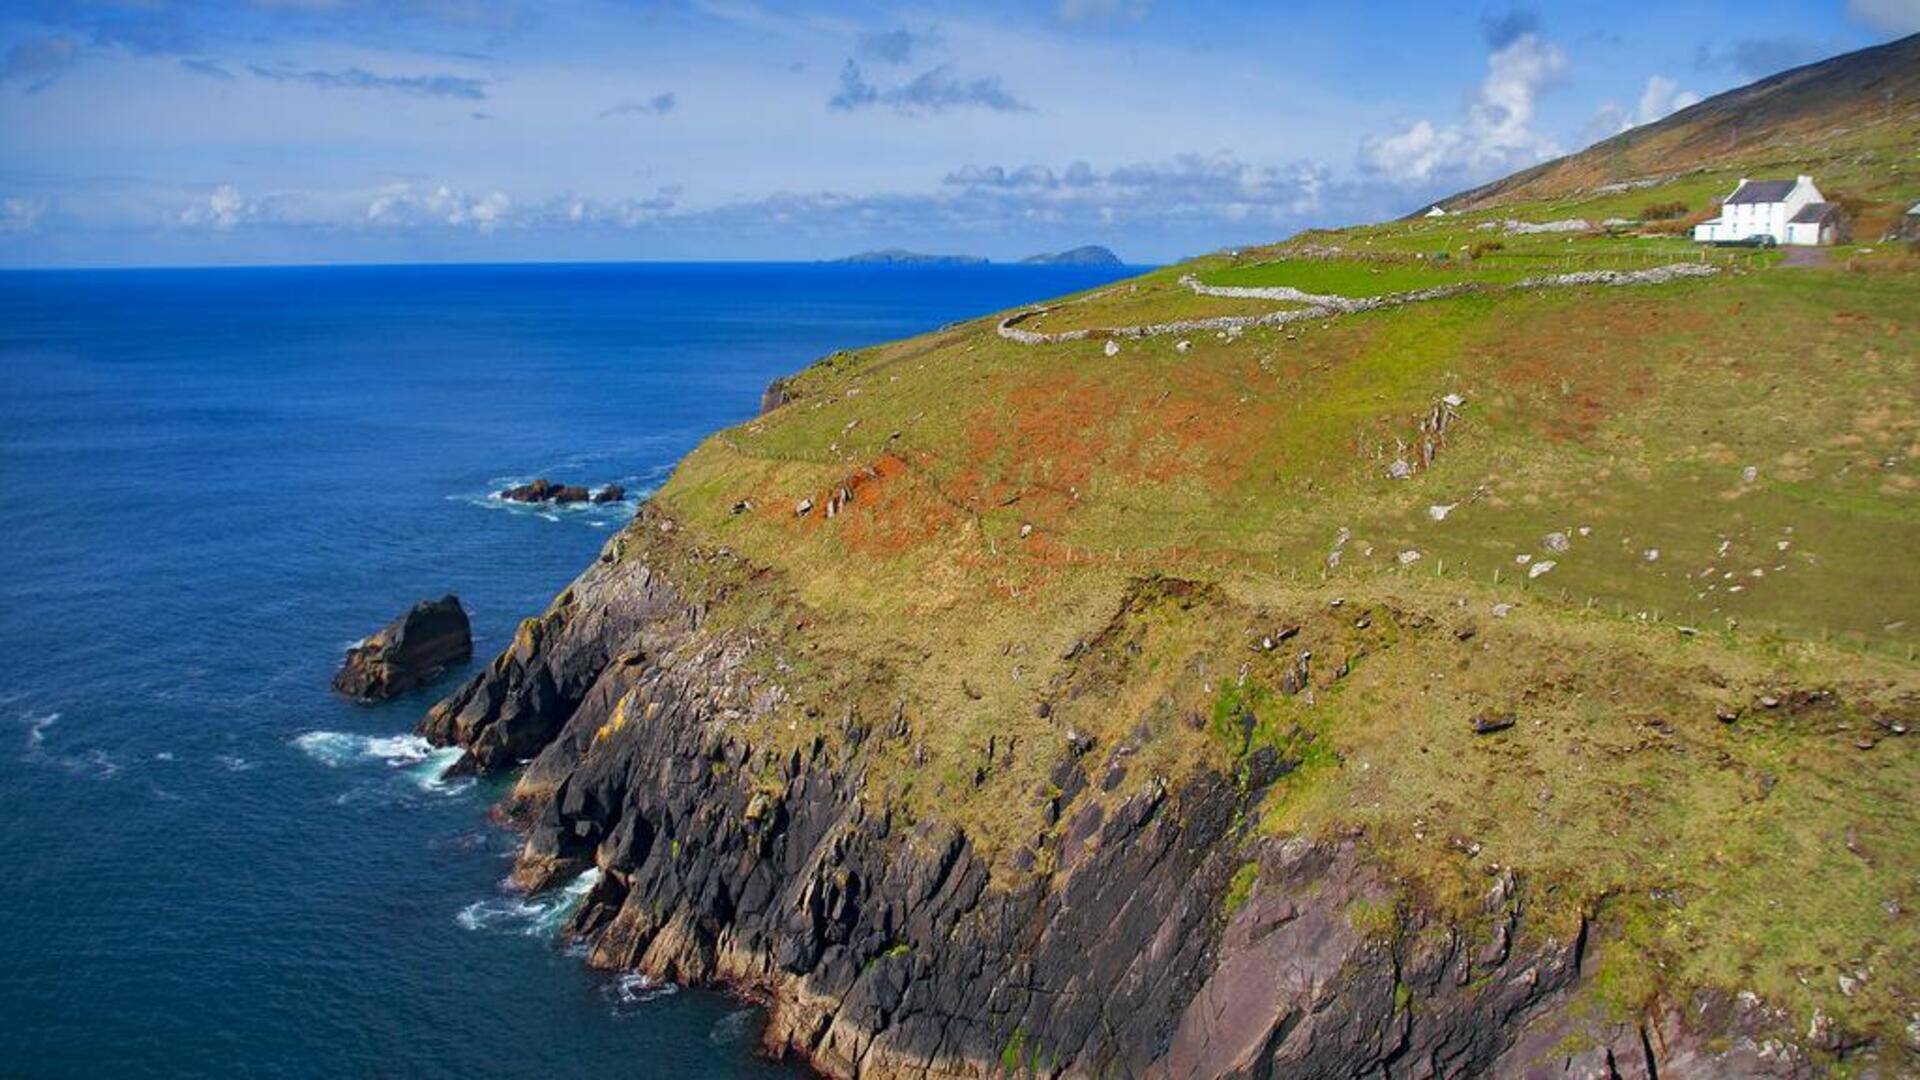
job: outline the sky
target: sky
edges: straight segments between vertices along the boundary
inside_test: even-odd
[[[1488,5],[1409,0],[1051,0],[900,4],[743,0],[0,0],[0,267],[559,260],[815,260],[884,246],[1000,259],[1097,242],[1140,264],[1398,214],[1779,70],[1920,31],[1920,0],[1728,0]]]

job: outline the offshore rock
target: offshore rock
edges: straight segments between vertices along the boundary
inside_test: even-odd
[[[349,650],[331,685],[336,691],[361,702],[384,701],[424,684],[449,667],[468,661],[473,653],[469,619],[456,595],[449,594],[439,599],[420,602],[399,618]]]
[[[561,485],[543,477],[529,483],[508,488],[500,493],[500,498],[509,501],[528,503],[558,503],[562,504],[603,500],[595,499],[586,487],[577,485]]]

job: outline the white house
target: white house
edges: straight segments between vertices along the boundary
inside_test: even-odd
[[[1766,238],[1775,243],[1816,245],[1833,243],[1843,238],[1844,225],[1836,207],[1826,202],[1810,176],[1802,175],[1793,180],[1752,180],[1744,177],[1722,204],[1720,217],[1695,225],[1693,236],[1697,242],[1734,243]]]
[[[1447,215],[1447,211],[1442,206],[1435,204],[1426,211],[1424,217],[1431,218],[1443,217]]]

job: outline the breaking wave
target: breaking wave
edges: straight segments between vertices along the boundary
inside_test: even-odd
[[[638,973],[630,972],[622,974],[603,986],[602,992],[610,1004],[615,1015],[625,1015],[651,1002],[677,993],[680,988],[675,984]]]
[[[462,751],[458,747],[440,748],[418,735],[369,736],[327,731],[312,731],[296,737],[293,743],[311,758],[329,767],[340,767],[358,763],[379,762],[404,772],[421,790],[437,794],[451,794],[466,790],[474,784],[472,777],[446,778],[446,771],[460,758]]]
[[[531,897],[502,897],[476,901],[462,908],[454,918],[462,928],[473,931],[491,931],[541,937],[552,937],[580,902],[600,879],[599,868],[589,868],[562,888]]]

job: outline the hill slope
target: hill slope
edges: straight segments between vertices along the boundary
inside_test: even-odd
[[[479,770],[527,765],[507,805],[529,834],[516,876],[530,888],[597,871],[573,924],[599,965],[739,986],[773,1003],[767,1042],[836,1075],[1356,1075],[1381,1071],[1517,1075],[1776,1075],[1920,1068],[1912,1017],[1920,1012],[1920,835],[1912,826],[1920,716],[1920,257],[1888,246],[1839,250],[1825,267],[1789,268],[1773,253],[1699,252],[1667,232],[1593,225],[1628,204],[1685,202],[1698,214],[1736,164],[1698,151],[1697,173],[1626,191],[1599,191],[1566,163],[1473,194],[1462,213],[1331,232],[1170,268],[1074,298],[820,361],[783,382],[777,409],[705,442],[585,574],[422,726]],[[1845,115],[1889,54],[1871,50],[1700,115],[1759,118]],[[1785,165],[1894,152],[1817,122],[1764,144]],[[1837,198],[1913,201],[1910,155],[1895,169],[1818,177]]]

